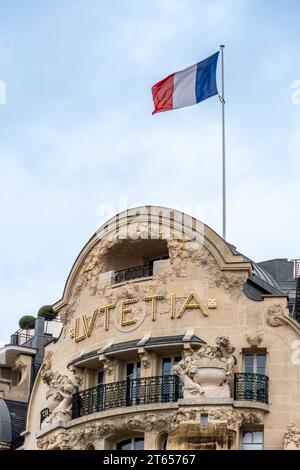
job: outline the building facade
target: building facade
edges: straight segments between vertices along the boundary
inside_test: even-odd
[[[26,329],[20,329],[11,335],[10,342],[0,348],[0,450],[5,449],[12,450],[17,448],[24,443],[24,438],[21,434],[25,427],[27,410],[30,392],[38,371],[43,361],[45,345],[49,344],[54,338],[58,338],[62,327],[60,320],[50,321],[45,321],[43,317],[38,317],[30,328]]]
[[[239,253],[210,228],[180,212],[159,207],[147,206],[123,212],[108,221],[87,243],[74,263],[66,283],[62,299],[53,305],[64,325],[59,338],[46,346],[44,360],[31,391],[23,449],[145,449],[190,450],[281,449],[300,448],[300,428],[299,348],[300,330],[298,321],[293,317],[294,307],[288,292],[270,272]],[[289,289],[295,293],[293,281]]]

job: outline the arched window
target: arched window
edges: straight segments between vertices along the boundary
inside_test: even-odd
[[[162,432],[157,438],[156,445],[158,450],[166,450],[167,448],[168,434],[164,432]]]
[[[143,450],[144,448],[144,438],[142,437],[136,437],[128,439],[119,442],[117,443],[116,448],[118,450]]]
[[[87,445],[85,449],[86,450],[95,450],[95,446],[91,443],[87,444]]]

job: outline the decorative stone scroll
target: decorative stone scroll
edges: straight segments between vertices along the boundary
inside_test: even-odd
[[[277,327],[285,325],[286,321],[284,317],[283,307],[279,304],[275,304],[271,306],[270,306],[266,312],[265,315],[265,320],[268,325],[272,327]]]

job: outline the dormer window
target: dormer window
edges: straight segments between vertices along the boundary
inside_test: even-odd
[[[116,245],[111,248],[105,257],[104,263],[106,266],[107,271],[115,271],[114,279],[115,283],[120,283],[142,278],[151,277],[154,273],[155,269],[155,265],[164,260],[169,259],[169,254],[166,240],[154,239],[148,239],[144,240],[122,240]]]

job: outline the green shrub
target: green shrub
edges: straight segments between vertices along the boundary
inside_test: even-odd
[[[19,320],[19,327],[22,329],[33,329],[35,326],[35,319],[33,316],[29,315],[24,315],[26,316],[22,316]]]
[[[44,319],[50,321],[57,317],[57,312],[55,312],[52,306],[53,305],[45,305],[41,307],[38,312],[38,317],[44,317]]]

